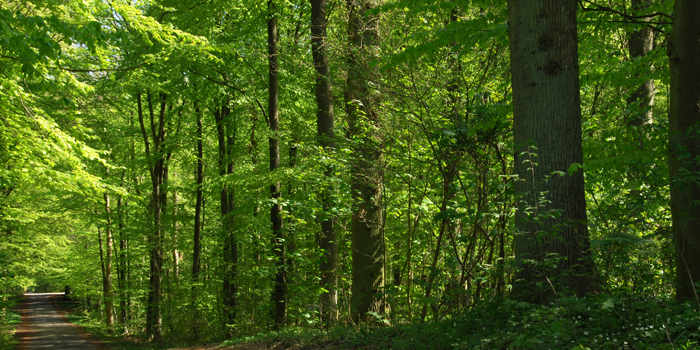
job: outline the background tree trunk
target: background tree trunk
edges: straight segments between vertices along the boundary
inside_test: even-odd
[[[693,0],[677,0],[674,9],[674,24],[668,48],[671,74],[670,87],[670,109],[669,113],[670,131],[670,152],[671,207],[676,253],[676,299],[680,302],[694,300],[700,308],[700,303],[695,283],[700,282],[700,204],[700,187],[696,181],[700,168],[696,159],[700,154],[700,136],[698,130],[700,119],[700,65],[698,61],[700,54],[700,2]]]
[[[326,0],[311,0],[311,18],[312,50],[314,66],[316,70],[315,92],[318,109],[317,114],[317,126],[319,143],[325,152],[330,154],[334,152],[335,142],[333,99],[330,80],[330,71],[326,47],[327,34],[326,29]],[[337,304],[337,279],[338,257],[337,238],[335,230],[335,217],[330,213],[332,197],[332,188],[324,187],[320,196],[322,201],[323,217],[319,239],[319,248],[324,254],[320,265],[321,285],[326,291],[321,294],[321,317],[323,323],[335,323],[338,317]],[[329,165],[323,173],[326,178],[332,177],[332,169]]]
[[[167,163],[171,155],[163,150],[166,133],[166,105],[167,95],[163,93],[158,94],[161,100],[158,121],[156,118],[151,93],[147,92],[147,102],[149,111],[151,136],[153,149],[151,151],[151,143],[145,126],[140,92],[137,94],[138,112],[139,120],[145,147],[146,157],[151,165],[149,169],[152,185],[151,208],[153,219],[153,231],[148,236],[149,256],[150,264],[149,289],[147,301],[146,320],[146,334],[151,341],[160,342],[162,334],[162,319],[161,315],[163,246],[161,216],[165,208],[167,198],[164,186],[167,181],[168,170]]]
[[[223,244],[224,254],[224,267],[225,271],[223,281],[224,325],[224,333],[231,336],[228,326],[235,324],[237,312],[238,270],[238,246],[235,234],[235,224],[233,213],[235,206],[235,200],[234,189],[224,182],[220,192],[222,227],[224,240]],[[230,130],[228,119],[230,112],[227,99],[223,99],[220,106],[215,112],[215,117],[219,150],[218,164],[220,176],[224,177],[233,173],[233,162],[232,157],[235,138],[235,129]]]
[[[198,302],[197,294],[198,296],[201,266],[201,229],[202,225],[201,221],[202,215],[203,193],[203,146],[202,117],[200,109],[195,106],[195,112],[197,116],[197,156],[196,185],[196,198],[194,224],[193,245],[192,276],[193,285],[192,286],[192,305],[194,318],[191,323],[194,341],[198,340],[200,331],[199,326],[200,324]]]
[[[286,302],[287,287],[286,283],[285,238],[281,213],[283,207],[278,202],[281,198],[281,185],[279,181],[274,184],[270,185],[270,195],[273,202],[270,210],[273,236],[272,242],[273,253],[276,258],[276,271],[272,296],[273,308],[274,328],[279,329],[285,324],[287,307]],[[279,132],[278,98],[279,100],[277,41],[277,18],[275,0],[268,0],[268,17],[267,22],[269,78],[268,91],[269,95],[268,104],[268,111],[269,125],[271,134],[269,138],[270,172],[273,172],[280,167]]]
[[[370,67],[370,62],[376,53],[379,44],[378,25],[378,17],[365,13],[381,3],[376,0],[346,0],[349,10],[348,35],[350,41],[347,84],[345,99],[350,135],[354,139],[351,181],[351,193],[353,200],[351,229],[352,233],[352,289],[351,314],[355,322],[367,320],[369,311],[382,315],[386,310],[385,298],[379,295],[385,286],[385,255],[383,197],[383,174],[384,170],[383,141],[380,134],[381,120],[378,110],[379,96],[374,80],[377,73],[375,68]]]
[[[114,323],[114,308],[112,282],[112,261],[113,241],[113,237],[111,225],[110,200],[109,194],[104,193],[106,219],[107,223],[105,230],[105,243],[104,266],[103,292],[105,307],[105,318],[107,326],[111,327]]]
[[[651,124],[653,119],[653,114],[651,109],[654,103],[655,94],[654,79],[648,79],[637,88],[627,100],[628,108],[633,112],[628,121],[628,125],[638,127],[645,125]],[[631,33],[628,41],[630,58],[633,59],[645,57],[653,48],[654,44],[654,35],[653,30],[647,26]],[[652,0],[632,0],[632,14],[639,15],[645,14]]]
[[[508,0],[512,84],[513,88],[513,129],[515,149],[514,169],[520,180],[516,182],[515,191],[521,203],[516,218],[515,256],[518,270],[514,278],[513,289],[514,296],[523,300],[544,302],[560,294],[582,295],[597,291],[598,284],[593,263],[589,255],[590,245],[588,234],[583,172],[581,168],[569,174],[571,164],[583,162],[577,37],[576,0],[540,0],[524,1]],[[560,176],[552,172],[564,172]]]

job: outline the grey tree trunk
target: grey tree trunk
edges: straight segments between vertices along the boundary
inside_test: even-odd
[[[311,16],[312,50],[313,60],[316,71],[316,87],[315,91],[318,109],[317,116],[318,142],[325,152],[332,154],[335,148],[334,115],[333,102],[330,79],[330,71],[326,47],[327,34],[326,29],[326,0],[311,0],[312,11]],[[320,265],[321,285],[326,291],[321,294],[321,313],[322,323],[334,323],[338,320],[337,299],[337,278],[338,258],[337,237],[334,225],[336,218],[330,213],[332,197],[332,188],[325,188],[321,194],[324,219],[321,224],[321,231],[319,239],[319,247],[324,256]],[[329,179],[332,175],[332,170],[329,166],[323,173]]]
[[[283,327],[286,321],[287,305],[286,259],[285,242],[285,235],[283,229],[283,222],[281,214],[282,206],[278,202],[281,198],[281,185],[279,181],[270,186],[270,196],[273,202],[270,212],[273,236],[272,241],[273,253],[276,258],[276,271],[272,296],[273,308],[274,328],[278,330]],[[278,68],[277,45],[277,18],[275,0],[268,0],[268,6],[269,16],[267,20],[269,80],[268,89],[269,94],[268,105],[268,111],[269,125],[271,134],[269,138],[270,172],[273,172],[280,167],[278,97]]]
[[[349,11],[348,35],[350,41],[347,84],[345,96],[346,110],[348,118],[350,136],[353,140],[353,155],[351,181],[351,193],[353,200],[351,229],[352,233],[352,286],[351,315],[356,322],[368,320],[368,311],[381,315],[386,312],[386,300],[381,294],[385,285],[385,254],[383,198],[383,173],[384,169],[383,142],[380,131],[382,126],[378,109],[379,101],[378,82],[376,69],[370,66],[371,59],[375,56],[379,44],[378,25],[378,17],[366,13],[381,3],[377,0],[347,0]]]
[[[697,131],[700,120],[700,65],[698,61],[700,54],[700,2],[695,0],[676,0],[674,11],[674,22],[668,49],[671,73],[670,86],[670,109],[669,113],[670,131],[669,147],[670,151],[671,208],[676,252],[676,298],[679,302],[694,301],[700,307],[697,290],[695,283],[700,282],[700,204],[700,187],[697,182],[697,175],[700,170],[697,159],[700,154],[700,136]]]
[[[628,121],[628,125],[639,127],[646,125],[651,124],[653,120],[652,108],[655,96],[654,79],[648,79],[637,88],[627,100],[628,109],[633,111]],[[654,35],[653,31],[649,26],[631,33],[628,41],[630,58],[634,59],[646,56],[653,48],[654,42]],[[644,14],[652,2],[651,0],[632,0],[632,10],[633,14],[638,15]]]
[[[513,296],[523,300],[544,302],[560,294],[583,295],[597,291],[599,284],[590,255],[583,173],[581,169],[567,173],[572,164],[583,162],[576,17],[576,0],[536,0],[526,1],[508,0],[509,30],[514,113],[513,126],[515,149],[514,169],[520,180],[516,182],[515,189],[520,204],[516,219],[515,257],[518,268],[513,285]]]

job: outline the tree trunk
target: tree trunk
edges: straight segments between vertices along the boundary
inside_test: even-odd
[[[167,180],[168,167],[166,162],[170,159],[171,153],[166,153],[163,149],[166,136],[166,103],[167,95],[163,93],[158,94],[161,100],[159,113],[156,119],[151,93],[147,92],[147,100],[150,120],[151,142],[146,130],[142,107],[141,94],[137,93],[138,112],[140,125],[144,142],[146,156],[150,164],[149,170],[152,183],[151,207],[153,218],[153,231],[148,236],[150,267],[149,288],[147,301],[146,320],[146,334],[149,339],[155,342],[160,342],[162,334],[161,302],[162,296],[161,286],[162,278],[163,247],[161,214],[165,210],[166,194],[164,186]]]
[[[287,308],[286,302],[287,286],[286,281],[285,238],[281,213],[282,207],[278,202],[281,198],[281,185],[278,181],[270,186],[270,195],[273,203],[271,207],[271,219],[273,236],[272,240],[273,252],[276,258],[276,271],[272,296],[273,308],[274,328],[278,330],[285,324]],[[275,0],[268,0],[268,11],[267,28],[269,75],[269,81],[268,90],[269,94],[268,105],[268,116],[271,135],[269,138],[270,172],[274,172],[280,165],[278,98],[278,68],[277,45],[277,18]]]
[[[124,326],[125,332],[127,328],[127,299],[125,295],[126,281],[126,276],[125,272],[126,268],[125,255],[125,241],[123,235],[124,224],[123,211],[123,200],[122,196],[118,196],[117,201],[118,226],[119,234],[119,246],[117,266],[120,313],[119,320]]]
[[[351,193],[353,200],[351,229],[352,233],[352,289],[351,312],[353,319],[357,322],[368,320],[368,311],[380,315],[386,312],[386,300],[381,294],[385,285],[385,256],[383,194],[383,172],[384,168],[383,143],[380,132],[381,126],[381,118],[378,112],[379,94],[376,90],[376,69],[370,66],[370,61],[374,56],[379,44],[378,25],[378,17],[365,13],[381,3],[376,0],[347,0],[349,11],[348,35],[350,40],[347,85],[345,98],[350,134],[354,140],[351,182]]]
[[[312,13],[311,18],[312,48],[313,61],[316,72],[316,86],[315,91],[317,103],[317,118],[318,140],[325,153],[333,154],[335,147],[334,116],[329,65],[326,48],[327,33],[326,28],[326,0],[311,0]],[[325,290],[321,295],[321,313],[322,323],[329,324],[335,323],[338,318],[337,301],[337,279],[338,257],[337,238],[334,225],[335,217],[330,213],[332,196],[332,189],[324,186],[321,195],[323,214],[323,218],[319,240],[319,248],[324,255],[320,265],[321,285]],[[332,176],[332,169],[329,165],[324,172],[324,176],[329,180]]]
[[[648,79],[637,88],[627,100],[628,110],[632,110],[632,114],[628,120],[628,125],[638,127],[645,125],[651,124],[653,117],[651,109],[654,103],[655,92],[653,79]],[[642,28],[631,33],[628,41],[630,58],[633,59],[645,57],[653,48],[654,42],[654,33],[650,27],[646,26]],[[645,14],[652,1],[650,0],[632,0],[632,12],[635,16]]]
[[[670,110],[669,114],[670,130],[670,154],[671,206],[676,254],[676,298],[679,302],[694,301],[700,307],[697,290],[695,283],[700,282],[700,204],[700,187],[697,182],[697,175],[700,170],[697,159],[700,154],[700,136],[697,129],[700,119],[700,67],[698,60],[700,53],[700,2],[693,0],[676,0],[674,11],[674,23],[668,48],[671,74],[670,87]]]
[[[234,189],[224,182],[220,192],[222,227],[224,240],[223,244],[224,252],[224,267],[225,271],[223,281],[224,327],[226,335],[232,336],[229,326],[235,324],[236,315],[238,283],[237,279],[238,265],[238,245],[235,233],[235,224],[233,213],[235,206]],[[219,149],[218,163],[220,176],[224,177],[233,173],[233,163],[232,159],[236,128],[230,129],[229,125],[236,124],[227,122],[230,112],[227,99],[223,99],[220,106],[215,112],[215,116]]]
[[[197,295],[198,295],[201,265],[201,227],[203,192],[203,158],[202,125],[202,116],[199,108],[195,107],[197,118],[197,162],[196,185],[196,199],[194,224],[193,247],[192,276],[193,285],[192,286],[192,300],[193,314],[192,327],[193,337],[196,342],[199,338],[199,332],[200,318],[197,304],[198,300]]]
[[[568,171],[574,163],[583,164],[577,37],[576,0],[538,0],[526,1],[508,0],[509,28],[514,115],[513,128],[515,151],[514,169],[520,180],[516,182],[515,191],[521,203],[516,218],[515,256],[518,270],[514,278],[513,293],[516,298],[531,301],[544,302],[561,294],[584,295],[598,291],[599,284],[590,255],[590,244],[588,235],[583,172],[580,168],[569,175]]]
[[[104,195],[105,205],[105,210],[107,218],[107,224],[105,228],[104,270],[103,283],[103,294],[105,306],[105,315],[106,325],[110,327],[114,325],[114,309],[112,285],[112,260],[113,238],[111,225],[110,208],[110,199],[109,194],[105,193]]]

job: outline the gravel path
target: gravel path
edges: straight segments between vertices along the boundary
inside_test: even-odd
[[[63,295],[63,293],[58,294],[54,293],[25,293],[26,303],[26,308],[23,313],[19,350],[40,350],[44,349],[67,350],[100,350],[94,344],[80,334],[77,327],[71,324],[62,316],[57,312],[52,304],[50,299],[52,295]]]

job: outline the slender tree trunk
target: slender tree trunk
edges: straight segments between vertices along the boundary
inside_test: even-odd
[[[569,174],[571,164],[583,162],[577,37],[576,0],[538,0],[526,1],[508,0],[509,28],[514,111],[513,126],[515,149],[514,169],[520,180],[515,185],[516,194],[524,204],[520,205],[515,224],[518,231],[515,240],[515,253],[518,270],[514,279],[513,292],[515,297],[523,300],[544,302],[561,294],[574,294],[580,296],[598,291],[599,284],[591,258],[587,222],[583,172],[581,168]],[[560,176],[552,172],[562,172]]]
[[[270,194],[273,204],[270,210],[273,236],[272,242],[273,248],[273,253],[276,258],[276,271],[272,296],[273,308],[274,328],[279,329],[283,327],[286,321],[287,304],[286,300],[287,294],[285,250],[285,235],[283,229],[283,222],[281,214],[282,205],[278,202],[281,198],[281,185],[279,181],[270,186]],[[268,90],[269,94],[268,105],[268,116],[271,135],[269,139],[270,172],[273,172],[280,167],[279,133],[278,88],[277,25],[277,17],[275,0],[268,0],[268,17],[267,22],[269,79]]]
[[[654,83],[654,79],[648,79],[639,86],[627,100],[628,110],[632,110],[632,114],[628,120],[628,125],[638,127],[645,125],[651,124],[653,117],[651,109],[654,103],[655,94]],[[630,59],[642,58],[648,54],[653,48],[654,44],[654,33],[650,27],[646,26],[643,28],[632,32],[628,40]],[[632,0],[632,13],[635,15],[641,15],[646,13],[646,11],[651,4],[653,0]]]
[[[178,213],[177,208],[178,201],[177,192],[172,192],[172,201],[173,209],[172,207],[173,225],[173,237],[172,235],[173,242],[173,246],[171,255],[173,260],[173,273],[174,285],[178,285],[179,271],[179,263],[180,265],[179,253],[177,249],[178,245],[177,242],[178,240],[179,226],[177,218]]]
[[[671,74],[670,87],[670,109],[669,113],[670,133],[669,147],[670,151],[671,206],[676,254],[676,298],[679,302],[692,301],[700,308],[696,283],[700,282],[700,203],[700,187],[697,182],[697,175],[700,170],[697,159],[700,154],[700,135],[698,127],[700,123],[700,65],[698,61],[700,53],[700,2],[693,0],[676,0],[674,11],[674,23],[668,48]]]
[[[312,48],[313,61],[316,72],[316,86],[315,91],[317,103],[317,124],[319,144],[326,153],[333,154],[335,147],[335,141],[333,99],[330,80],[330,71],[326,47],[327,36],[326,27],[327,22],[326,15],[326,0],[311,0],[312,13],[311,18]],[[337,276],[338,260],[337,237],[334,225],[336,218],[330,213],[333,189],[325,186],[321,194],[323,213],[323,218],[319,240],[319,247],[324,255],[320,265],[321,285],[325,290],[321,295],[321,311],[322,323],[332,324],[338,320],[337,299]],[[330,180],[333,170],[329,165],[324,172],[324,176]]]
[[[111,327],[114,323],[114,309],[112,283],[112,261],[113,239],[111,224],[110,201],[109,194],[105,193],[104,195],[106,216],[107,224],[105,228],[105,243],[103,287],[103,293],[105,308],[105,318],[107,326]]]
[[[118,228],[119,238],[119,247],[117,257],[118,255],[117,266],[118,285],[119,295],[119,308],[120,306],[119,322],[123,324],[125,330],[127,329],[126,324],[127,317],[126,316],[127,308],[125,294],[126,283],[125,278],[125,266],[124,243],[123,232],[124,228],[123,205],[123,200],[122,196],[118,196],[117,201]]]
[[[166,195],[164,186],[167,180],[168,167],[166,162],[170,159],[171,153],[166,153],[163,149],[166,136],[166,104],[167,94],[158,94],[161,100],[159,113],[156,119],[151,93],[147,92],[147,101],[150,120],[151,142],[146,130],[142,107],[141,94],[137,93],[138,112],[140,125],[145,146],[146,156],[151,164],[149,169],[152,183],[151,204],[153,219],[153,231],[148,236],[150,271],[146,316],[146,334],[151,341],[160,342],[162,334],[162,319],[161,315],[163,247],[161,215],[165,209]]]
[[[193,284],[192,287],[192,300],[193,314],[192,327],[193,337],[196,342],[199,338],[200,315],[198,307],[198,297],[201,263],[201,224],[202,212],[203,190],[203,165],[202,116],[199,108],[195,107],[197,118],[197,161],[196,184],[196,199],[194,225],[193,248],[192,275]]]
[[[377,0],[346,0],[350,11],[348,27],[350,46],[348,61],[349,65],[345,98],[350,133],[356,140],[353,146],[353,159],[351,181],[351,193],[353,200],[351,229],[352,233],[352,291],[351,312],[353,319],[357,322],[368,320],[368,311],[381,315],[386,312],[386,300],[380,295],[385,285],[385,254],[383,196],[383,177],[384,169],[383,142],[380,132],[381,126],[381,118],[378,111],[379,97],[372,82],[377,80],[377,71],[369,65],[379,45],[378,24],[378,17],[366,13],[382,2]]]
[[[220,192],[221,210],[224,242],[224,258],[225,270],[223,283],[224,325],[225,333],[229,336],[233,335],[228,327],[236,323],[238,280],[238,245],[235,233],[235,223],[233,215],[235,205],[234,188],[224,181]],[[223,99],[220,108],[216,109],[215,116],[219,149],[219,172],[222,177],[233,173],[233,149],[235,140],[235,123],[228,123],[230,112],[227,99]],[[232,130],[229,125],[234,125]]]

